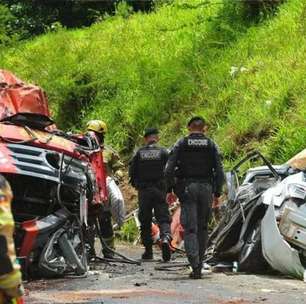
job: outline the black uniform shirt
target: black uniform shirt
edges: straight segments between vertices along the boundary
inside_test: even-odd
[[[164,171],[168,158],[168,152],[165,148],[157,146],[155,143],[151,143],[140,148],[136,153],[132,159],[129,165],[129,173],[130,181],[133,186],[137,188],[141,184],[160,182],[160,181],[164,180]]]
[[[219,150],[216,144],[202,133],[191,133],[191,134],[179,140],[172,149],[165,169],[165,175],[169,190],[174,186],[175,177],[185,179],[205,180],[211,182],[214,187],[214,193],[216,196],[220,196],[224,180],[224,173]]]

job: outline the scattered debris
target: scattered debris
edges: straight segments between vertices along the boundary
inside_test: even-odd
[[[137,287],[143,286],[147,286],[147,283],[145,282],[137,282],[133,285]]]
[[[276,293],[277,291],[276,290],[268,289],[262,289],[259,291],[266,293]]]
[[[217,300],[219,301],[215,303],[218,304],[249,304],[252,303],[248,300],[242,299],[237,298],[239,299],[234,298],[233,299],[227,300]]]

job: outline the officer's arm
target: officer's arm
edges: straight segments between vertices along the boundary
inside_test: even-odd
[[[214,171],[214,193],[215,197],[219,197],[222,193],[222,190],[225,179],[222,161],[221,158],[221,154],[217,145],[214,142],[213,146],[213,150],[214,156],[213,154],[214,159],[214,163],[213,167]]]
[[[168,191],[168,193],[172,192],[175,184],[175,170],[177,166],[177,163],[178,157],[181,141],[178,141],[173,147],[170,152],[168,158],[165,169],[165,177],[167,185]]]
[[[163,149],[163,159],[165,167],[169,158],[169,151],[167,149]]]
[[[137,183],[137,168],[138,152],[133,156],[133,157],[129,163],[129,172],[128,170],[129,176],[129,181],[133,187],[135,187]]]

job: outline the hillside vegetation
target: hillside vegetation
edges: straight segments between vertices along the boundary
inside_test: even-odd
[[[215,0],[206,1],[192,0],[178,1],[164,6],[149,14],[139,13],[131,14],[130,10],[123,4],[118,7],[117,15],[85,29],[71,30],[59,29],[12,48],[0,50],[0,66],[12,71],[22,78],[39,84],[47,91],[54,116],[61,128],[83,130],[87,119],[102,118],[109,123],[109,140],[124,153],[130,153],[139,142],[143,128],[147,126],[159,126],[162,131],[163,143],[170,146],[185,130],[186,119],[195,113],[206,117],[210,124],[210,134],[219,144],[229,164],[251,149],[258,148],[274,162],[283,162],[305,147],[306,123],[306,1],[287,0],[274,15],[255,22],[248,20],[238,2]]]

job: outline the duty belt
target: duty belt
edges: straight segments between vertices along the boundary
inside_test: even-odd
[[[140,182],[139,184],[139,188],[157,187],[165,187],[165,181],[162,181],[158,180],[156,181],[152,181]]]
[[[207,178],[182,178],[184,179],[179,179],[179,181],[186,183],[203,183],[212,184],[212,180]]]

